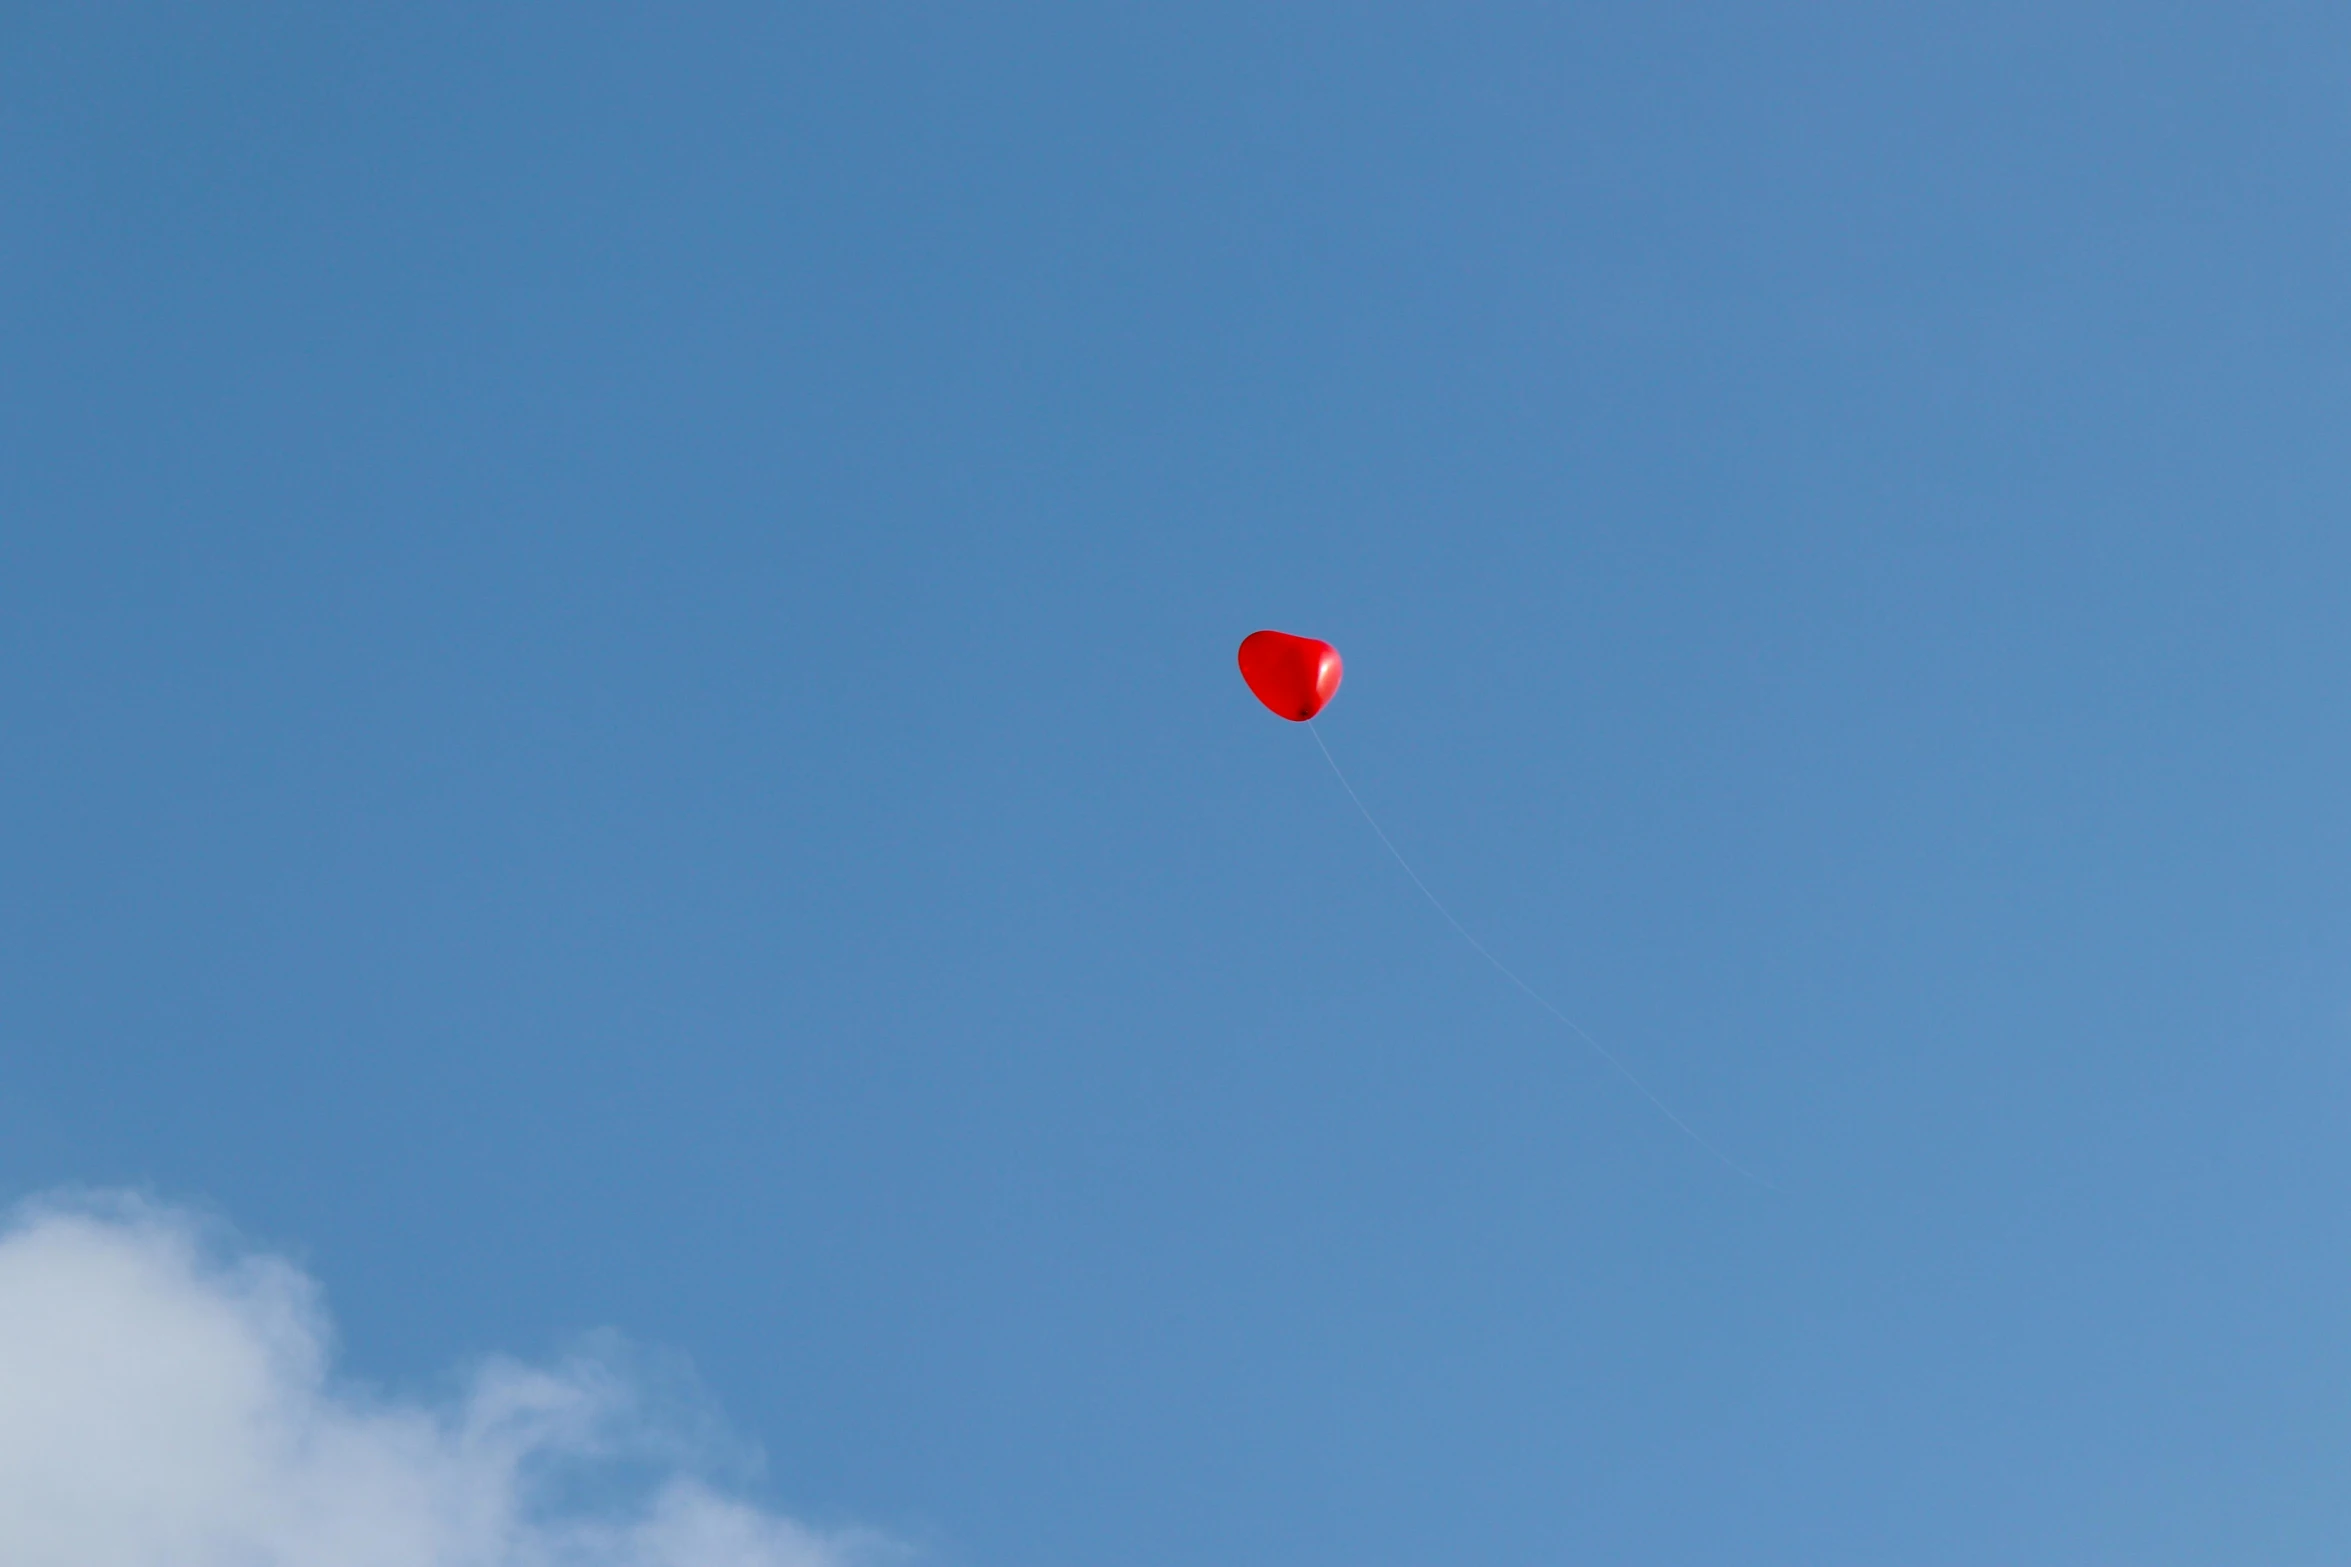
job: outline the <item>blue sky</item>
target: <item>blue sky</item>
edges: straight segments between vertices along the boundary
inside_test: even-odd
[[[416,1396],[484,1354],[542,1355],[600,1325],[684,1357],[767,1463],[760,1505],[887,1533],[946,1563],[2321,1563],[2351,1553],[2351,726],[2349,15],[2330,5],[1717,5],[1553,7],[14,7],[0,34],[0,1188],[129,1187],[216,1212],[323,1282],[352,1376]],[[1334,640],[1349,673],[1320,730],[1391,834],[1466,925],[1777,1193],[1729,1176],[1459,943],[1394,869],[1300,732],[1248,699],[1232,648],[1261,625]]]

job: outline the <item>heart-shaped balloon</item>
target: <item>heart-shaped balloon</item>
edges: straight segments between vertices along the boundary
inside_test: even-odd
[[[1305,722],[1321,711],[1340,686],[1344,666],[1337,650],[1328,642],[1262,629],[1245,638],[1238,651],[1239,668],[1250,689],[1269,710],[1288,721]]]

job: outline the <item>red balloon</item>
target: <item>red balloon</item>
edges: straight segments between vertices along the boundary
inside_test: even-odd
[[[1238,651],[1239,668],[1250,689],[1267,708],[1287,721],[1304,722],[1318,714],[1340,687],[1343,667],[1339,652],[1328,642],[1263,629],[1245,638]]]

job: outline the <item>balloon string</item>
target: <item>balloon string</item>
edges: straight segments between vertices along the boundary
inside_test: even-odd
[[[1305,723],[1334,774],[1375,835],[1418,890],[1455,933],[1515,987],[1583,1041],[1689,1139],[1742,1178],[1776,1192],[1781,1188],[1738,1163],[1691,1127],[1598,1038],[1529,985],[1475,938],[1435,895],[1389,837],[1353,787],[1311,720]]]

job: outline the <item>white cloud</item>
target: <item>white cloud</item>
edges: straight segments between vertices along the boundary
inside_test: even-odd
[[[721,1493],[691,1471],[709,1433],[668,1415],[611,1346],[544,1368],[500,1360],[476,1370],[462,1393],[439,1405],[374,1397],[331,1376],[331,1334],[315,1283],[287,1260],[225,1246],[188,1212],[117,1197],[30,1204],[0,1229],[0,1561],[12,1567],[845,1567],[885,1554],[873,1537],[821,1533]]]

